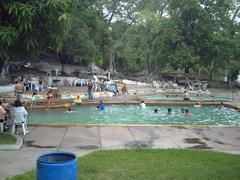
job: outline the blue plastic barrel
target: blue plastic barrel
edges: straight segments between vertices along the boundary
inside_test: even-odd
[[[77,159],[75,154],[67,152],[48,152],[39,156],[37,160],[37,180],[77,180]]]

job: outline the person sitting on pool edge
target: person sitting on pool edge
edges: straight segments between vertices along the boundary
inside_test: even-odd
[[[183,101],[184,100],[185,100],[189,101],[190,99],[190,94],[186,91],[184,91]]]
[[[101,100],[100,103],[97,107],[98,110],[101,111],[105,110],[105,106]]]
[[[201,107],[201,106],[200,102],[196,102],[194,106],[195,107]]]

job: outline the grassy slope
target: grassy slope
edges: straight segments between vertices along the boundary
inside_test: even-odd
[[[240,179],[240,156],[202,150],[203,151],[195,150],[114,150],[112,151],[98,151],[79,158],[78,165],[79,172],[78,179],[101,180],[110,180],[127,179],[146,180],[151,179],[162,180],[185,180],[189,179],[198,180],[208,179],[225,180],[236,180]],[[14,180],[22,180],[35,179],[35,172],[32,171],[9,179]]]
[[[16,143],[16,140],[14,136],[8,134],[2,133],[0,133],[0,144],[12,144]]]

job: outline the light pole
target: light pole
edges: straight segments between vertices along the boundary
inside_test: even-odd
[[[111,34],[112,32],[112,28],[110,27],[108,28],[110,36],[109,43],[109,63],[108,70],[110,74],[112,71],[112,51],[111,53],[112,49],[112,41],[111,43],[112,38]]]

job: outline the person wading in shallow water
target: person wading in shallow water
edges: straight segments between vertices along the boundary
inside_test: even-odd
[[[88,94],[89,101],[93,101],[93,94],[92,93],[93,89],[93,85],[92,80],[89,80],[88,83],[88,87],[87,85],[88,89],[88,92],[87,90]]]

